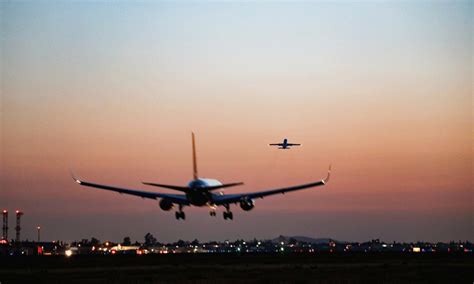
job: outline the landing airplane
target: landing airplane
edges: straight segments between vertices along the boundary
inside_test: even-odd
[[[279,146],[278,150],[279,149],[290,149],[290,146],[299,146],[302,144],[288,143],[288,139],[286,137],[283,141],[283,143],[273,143],[268,145],[273,146]]]
[[[195,140],[194,133],[192,133],[193,171],[193,180],[190,181],[187,186],[182,186],[170,185],[148,182],[143,182],[143,184],[153,186],[165,188],[183,192],[183,194],[173,194],[153,192],[130,189],[94,183],[81,180],[72,175],[73,179],[80,185],[90,187],[113,191],[123,194],[128,194],[144,198],[155,199],[161,199],[159,203],[160,208],[165,211],[170,211],[176,204],[179,210],[175,212],[176,219],[185,219],[185,214],[182,207],[189,206],[197,206],[199,207],[206,206],[210,207],[210,216],[216,216],[216,211],[217,206],[223,206],[226,210],[223,214],[224,220],[233,219],[233,214],[230,210],[230,205],[238,203],[244,211],[248,211],[254,208],[254,199],[259,198],[263,198],[267,196],[319,186],[325,185],[329,181],[331,167],[329,167],[328,173],[326,178],[318,181],[301,185],[269,190],[250,193],[231,194],[225,195],[221,192],[217,194],[212,191],[244,184],[241,182],[222,184],[218,180],[198,177],[196,153]]]

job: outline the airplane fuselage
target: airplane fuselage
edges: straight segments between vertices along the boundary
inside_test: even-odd
[[[285,138],[283,141],[283,144],[282,142],[281,147],[278,148],[281,149],[288,149],[288,139]]]
[[[191,204],[197,206],[204,206],[208,204],[212,203],[212,194],[206,189],[207,187],[218,186],[222,185],[222,183],[214,179],[210,179],[201,178],[190,181],[188,184],[189,189],[186,193],[186,197]]]

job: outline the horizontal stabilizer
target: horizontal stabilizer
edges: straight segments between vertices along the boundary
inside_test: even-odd
[[[189,188],[187,187],[171,185],[162,184],[146,182],[142,182],[143,184],[153,186],[159,187],[166,188],[179,191],[186,192]]]
[[[224,188],[236,186],[242,185],[245,183],[241,182],[237,182],[236,183],[232,183],[224,184],[215,186],[211,186],[205,188],[210,191]]]

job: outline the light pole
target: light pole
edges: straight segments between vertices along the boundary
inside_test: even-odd
[[[41,228],[39,225],[37,228],[37,241],[40,242],[40,232]]]

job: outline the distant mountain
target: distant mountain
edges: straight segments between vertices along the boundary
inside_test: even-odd
[[[280,243],[282,242],[287,243],[291,240],[289,239],[294,239],[299,242],[304,242],[314,244],[327,244],[332,241],[336,243],[347,243],[343,241],[340,241],[328,238],[314,238],[302,236],[286,236],[280,235],[280,236],[271,240],[272,242],[276,243]]]

